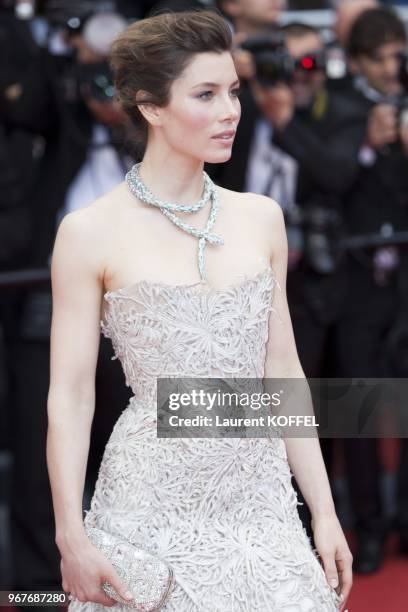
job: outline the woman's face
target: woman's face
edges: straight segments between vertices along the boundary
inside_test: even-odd
[[[195,55],[179,78],[174,81],[171,88],[169,105],[160,109],[160,125],[163,136],[171,148],[178,152],[209,163],[221,163],[229,159],[241,111],[238,95],[239,82],[230,52],[216,53],[211,51]]]

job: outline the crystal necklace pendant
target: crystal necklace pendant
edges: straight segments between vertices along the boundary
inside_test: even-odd
[[[198,238],[198,263],[201,279],[207,281],[205,270],[204,257],[205,246],[207,242],[217,245],[221,245],[225,243],[220,236],[210,231],[215,222],[219,206],[219,199],[217,190],[215,185],[206,172],[203,171],[204,183],[203,193],[199,201],[194,204],[183,205],[162,200],[155,196],[142,180],[139,171],[142,163],[137,163],[126,173],[126,181],[132,194],[145,203],[155,206],[161,210],[174,224],[187,233]],[[176,215],[175,212],[194,212],[201,209],[209,200],[211,200],[211,207],[210,214],[204,229],[197,228],[185,222]]]

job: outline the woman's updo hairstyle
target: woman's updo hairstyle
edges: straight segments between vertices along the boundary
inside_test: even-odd
[[[150,103],[164,108],[170,100],[170,91],[173,81],[180,76],[194,55],[203,52],[217,52],[232,51],[232,36],[230,28],[224,18],[214,10],[196,10],[181,12],[167,12],[134,22],[123,31],[113,42],[110,53],[110,65],[113,73],[117,99],[137,131],[137,135],[145,146],[147,138],[147,122],[138,109],[138,103]],[[143,96],[137,94],[142,90],[148,93]]]

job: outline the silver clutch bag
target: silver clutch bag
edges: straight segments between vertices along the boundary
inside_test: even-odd
[[[174,586],[175,580],[173,568],[160,558],[138,547],[124,539],[97,528],[86,527],[85,530],[90,540],[111,562],[120,578],[127,584],[134,597],[130,600],[123,599],[107,581],[101,585],[106,594],[116,601],[137,610],[145,612],[159,611],[168,599]]]

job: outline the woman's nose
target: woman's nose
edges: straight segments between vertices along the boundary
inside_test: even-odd
[[[233,120],[237,120],[240,115],[240,104],[238,99],[236,97],[235,99],[228,96],[224,103],[223,111],[222,115],[224,120],[228,119]]]

